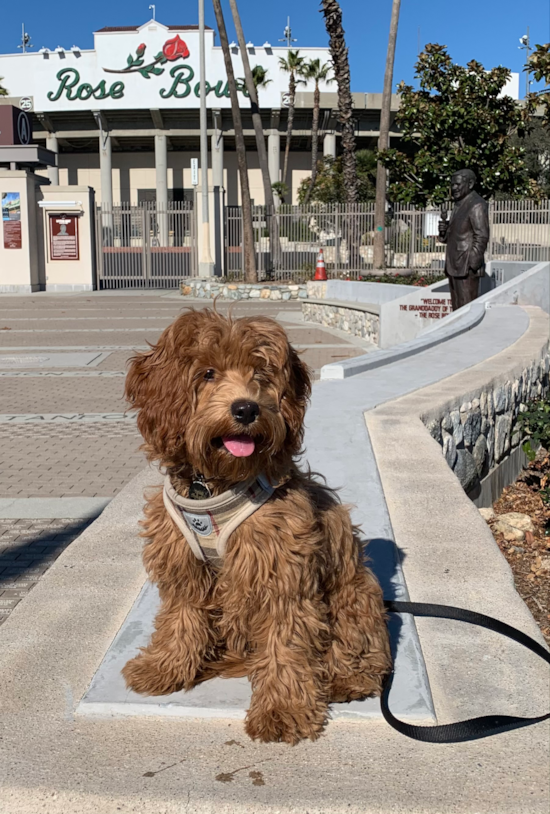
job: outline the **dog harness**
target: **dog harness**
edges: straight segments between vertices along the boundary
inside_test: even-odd
[[[248,518],[270,498],[276,489],[262,476],[238,485],[217,496],[201,500],[197,500],[181,497],[175,490],[168,475],[164,480],[163,496],[164,504],[170,516],[182,533],[197,558],[205,562],[221,565],[226,549],[227,542],[230,536],[244,520]]]

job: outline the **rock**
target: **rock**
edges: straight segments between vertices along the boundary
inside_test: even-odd
[[[453,427],[453,436],[456,444],[458,445],[463,442],[463,427],[460,418],[460,414],[458,410],[453,410],[450,414],[451,419]]]
[[[270,290],[267,288],[263,288],[260,293],[260,297],[263,299],[269,299],[270,297]]]
[[[498,463],[510,449],[510,436],[512,424],[512,415],[511,412],[496,416],[495,429],[495,448],[494,453],[495,461]]]
[[[453,424],[449,413],[446,413],[443,418],[441,422],[441,428],[447,432],[452,433],[453,429]]]
[[[506,391],[505,386],[500,386],[495,389],[493,395],[494,409],[497,414],[505,411],[506,403]]]
[[[482,418],[481,433],[487,437],[489,433],[491,426],[491,422],[486,418]]]
[[[506,541],[510,542],[517,541],[523,541],[525,537],[525,533],[521,530],[515,528],[500,520],[498,518],[493,525],[493,530],[498,533],[501,533]]]
[[[443,453],[448,465],[451,469],[454,467],[457,457],[457,452],[456,445],[454,439],[452,435],[444,432],[443,437]]]
[[[187,296],[191,295],[192,291],[192,287],[188,285],[183,285],[181,288],[181,292],[183,296]]]
[[[487,523],[495,518],[495,514],[493,509],[491,508],[480,508],[479,511],[480,514]]]
[[[454,468],[454,472],[459,479],[463,488],[467,493],[474,487],[478,480],[477,468],[473,457],[471,453],[463,449],[457,450],[457,459]]]
[[[481,393],[480,404],[480,408],[483,415],[486,416],[488,411],[487,393],[488,392],[484,391]]]
[[[485,463],[487,457],[488,449],[487,440],[484,435],[479,435],[475,443],[472,453],[480,479],[484,475]]]
[[[271,291],[270,295],[270,299],[273,300],[280,300],[282,299],[282,295],[280,290],[276,289]]]
[[[527,514],[516,512],[511,512],[509,513],[498,515],[498,520],[514,528],[526,532],[524,531],[534,532],[535,528],[531,519]]]
[[[477,412],[471,412],[468,414],[463,426],[464,439],[464,443],[469,446],[473,446],[479,437],[481,432],[482,418],[481,414],[478,410]]]
[[[251,299],[252,298],[260,298],[261,294],[261,291],[259,290],[254,289],[252,290],[251,290],[249,295]]]

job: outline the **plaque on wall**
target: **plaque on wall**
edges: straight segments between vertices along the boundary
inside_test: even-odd
[[[21,211],[20,192],[2,192],[2,210],[3,232],[4,249],[22,249]]]
[[[78,216],[74,214],[49,214],[49,221],[50,249],[50,261],[73,260],[79,260],[78,221]]]

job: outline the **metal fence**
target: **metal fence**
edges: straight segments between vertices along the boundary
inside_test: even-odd
[[[176,288],[181,278],[197,275],[196,223],[192,204],[185,202],[169,203],[167,207],[158,206],[154,202],[132,206],[128,204],[98,207],[96,213],[96,230],[99,289],[142,288]]]
[[[259,280],[280,279],[306,280],[312,277],[320,248],[323,248],[327,275],[332,278],[358,279],[369,274],[373,267],[374,203],[351,205],[340,204],[303,206],[282,205],[277,209],[278,246],[272,243],[269,230],[271,218],[266,206],[253,207],[254,243]],[[111,207],[98,207],[96,225],[99,288],[173,288],[184,278],[196,275],[198,270],[196,218],[192,203],[175,201],[164,208],[150,202],[135,206],[123,204]],[[490,238],[485,259],[537,261],[550,260],[550,200],[538,201],[494,201],[489,204]],[[453,209],[450,204],[437,209],[421,209],[397,204],[386,214],[386,265],[390,270],[413,269],[429,276],[440,274],[444,268],[445,246],[437,241],[438,223],[442,208]],[[226,206],[221,230],[224,242],[224,275],[230,279],[238,280],[243,278],[242,209],[236,206]]]
[[[332,278],[357,279],[368,274],[373,267],[374,203],[351,205],[333,204],[329,205],[297,206],[282,205],[277,212],[280,241],[280,253],[273,253],[268,229],[269,221],[267,207],[253,207],[253,219],[256,259],[259,279],[309,279],[314,271],[319,249],[323,248],[327,275]],[[550,200],[537,201],[494,201],[489,204],[490,239],[485,259],[542,261],[550,259]],[[392,270],[409,269],[421,271],[428,276],[440,274],[444,268],[445,246],[437,241],[438,223],[442,208],[452,212],[452,203],[440,207],[423,209],[397,204],[388,212],[386,223],[386,266]],[[240,207],[227,207],[225,222],[226,275],[235,279],[242,278],[242,217]]]

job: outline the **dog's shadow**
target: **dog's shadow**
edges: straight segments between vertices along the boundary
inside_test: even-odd
[[[369,541],[365,540],[365,559],[366,563],[376,576],[382,588],[384,600],[393,601],[404,600],[408,597],[401,564],[406,556],[402,550],[397,547],[394,541],[386,538],[374,538]],[[395,661],[398,646],[402,633],[403,624],[400,614],[390,613],[388,617],[388,627],[390,635],[391,651],[393,660]]]

